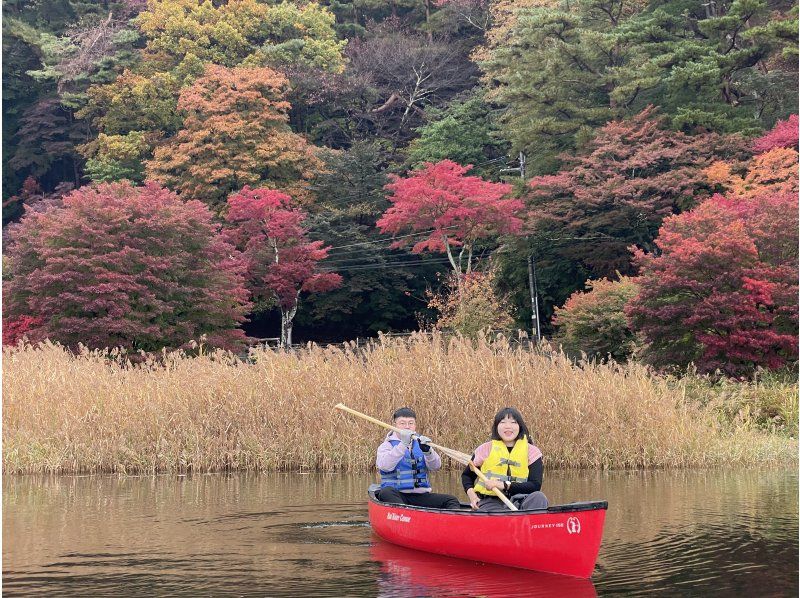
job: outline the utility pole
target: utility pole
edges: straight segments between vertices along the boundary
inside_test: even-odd
[[[536,275],[536,269],[535,258],[532,251],[528,255],[527,263],[528,269],[529,288],[531,299],[531,305],[532,311],[531,315],[532,325],[532,334],[535,334],[537,343],[541,341],[541,331],[538,301],[538,283]],[[519,151],[519,169],[520,177],[524,183],[526,172],[526,157],[523,151]]]
[[[518,157],[519,163],[519,167],[509,168],[504,168],[499,171],[502,172],[519,172],[521,178],[524,182],[526,171],[526,157],[524,152],[520,151]]]
[[[528,278],[532,312],[531,316],[532,324],[532,334],[536,335],[537,343],[541,341],[541,333],[540,318],[538,302],[538,282],[536,276],[536,269],[535,260],[532,250],[527,257]],[[519,172],[521,179],[524,183],[526,171],[526,157],[523,151],[519,151],[519,164],[518,168],[506,168],[501,170],[501,172]]]
[[[528,266],[528,274],[532,313],[531,315],[532,325],[532,333],[536,335],[537,343],[541,341],[541,335],[538,300],[538,287],[536,275],[535,260],[532,252],[529,254],[527,262]]]

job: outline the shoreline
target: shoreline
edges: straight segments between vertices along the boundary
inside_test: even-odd
[[[305,471],[240,469],[238,470],[228,470],[193,472],[174,472],[164,471],[149,473],[126,473],[109,471],[88,473],[52,472],[27,472],[3,473],[3,478],[14,479],[24,479],[39,478],[43,479],[58,478],[78,479],[85,478],[106,478],[129,479],[162,478],[189,478],[203,476],[265,475],[295,476],[300,475],[333,477],[338,476],[368,476],[375,472],[369,471],[335,470],[331,471]],[[581,474],[604,475],[609,474],[618,475],[625,474],[634,475],[692,473],[739,473],[741,463],[715,466],[697,466],[659,467],[636,469],[561,468],[544,470],[547,475]],[[761,469],[768,472],[791,471],[800,475],[797,468],[800,458],[792,461],[774,462],[764,465]],[[433,474],[445,475],[458,472],[461,468],[444,468]]]

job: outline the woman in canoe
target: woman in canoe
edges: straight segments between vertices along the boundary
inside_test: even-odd
[[[488,479],[485,483],[477,479],[477,475],[467,466],[462,475],[462,484],[468,496],[472,508],[483,511],[501,511],[509,510],[493,491],[496,487],[505,493],[521,510],[542,509],[548,507],[548,501],[545,495],[540,491],[543,477],[542,452],[531,443],[528,429],[519,411],[511,407],[506,407],[497,412],[492,425],[491,440],[477,447],[472,457],[474,463]]]

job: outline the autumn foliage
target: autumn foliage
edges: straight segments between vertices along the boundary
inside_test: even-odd
[[[282,316],[282,330],[281,339],[284,344],[291,344],[292,322],[297,310],[300,294],[304,292],[322,292],[330,290],[341,284],[341,276],[335,273],[321,271],[319,262],[327,256],[328,250],[321,241],[308,241],[307,231],[302,225],[306,215],[287,194],[266,188],[251,189],[246,187],[229,198],[226,219],[232,225],[226,232],[227,236],[242,252],[247,268],[248,285],[255,299],[279,306]]]
[[[680,132],[666,130],[653,108],[648,108],[629,120],[610,122],[599,130],[584,155],[563,156],[566,167],[556,175],[538,176],[531,179],[528,199],[530,224],[534,230],[547,231],[558,241],[571,241],[565,258],[582,263],[594,277],[614,276],[615,272],[632,273],[628,245],[650,248],[663,219],[710,194],[708,182],[702,172],[723,141],[716,134],[691,137]]]
[[[742,174],[734,172],[734,166],[727,162],[721,161],[716,162],[706,169],[704,173],[712,183],[718,184],[724,189],[727,196],[748,197],[766,193],[798,193],[798,122],[797,115],[793,115],[786,121],[780,121],[770,132],[754,141],[752,146],[756,155],[752,159]]]
[[[297,64],[307,69],[311,67],[340,70],[342,66],[341,50],[346,42],[337,40],[333,29],[334,17],[328,9],[315,2],[302,3],[284,2],[267,3],[256,0],[231,0],[224,2],[189,0],[160,0],[151,3],[138,17],[139,27],[148,40],[144,55],[146,59],[174,65],[178,73],[190,73],[199,64],[212,63],[227,66],[269,64],[283,66]]]
[[[777,368],[797,357],[798,289],[797,116],[792,116],[752,143],[755,155],[742,167],[733,162],[716,162],[703,172],[712,183],[722,187],[727,195],[715,195],[692,211],[666,220],[656,242],[662,253],[657,256],[636,251],[636,262],[642,268],[640,294],[629,304],[628,313],[633,327],[640,330],[647,342],[644,357],[658,366],[695,364],[703,372],[718,370],[735,375],[749,374],[756,367]],[[744,170],[742,174],[733,173],[736,168]]]
[[[730,375],[750,374],[755,367],[778,368],[797,357],[798,293],[797,263],[798,233],[798,203],[795,194],[772,194],[729,199],[716,195],[693,210],[666,220],[657,239],[660,256],[636,251],[635,261],[641,268],[640,293],[629,305],[627,312],[633,327],[642,334],[647,343],[643,357],[657,366],[686,366],[693,361],[701,372],[721,371]]]
[[[577,291],[570,296],[563,307],[555,309],[553,323],[559,331],[554,339],[567,353],[576,355],[582,352],[590,358],[604,359],[609,357],[617,361],[625,361],[632,353],[635,346],[635,336],[629,325],[624,311],[627,303],[637,294],[639,287],[634,279],[622,276],[619,280],[602,279],[586,281],[587,292]]]
[[[27,337],[31,331],[40,327],[44,322],[43,318],[25,315],[14,318],[10,318],[3,321],[2,332],[2,344],[4,347],[13,346],[19,343],[22,339]]]
[[[383,233],[431,232],[413,243],[412,253],[420,253],[424,251],[446,252],[454,271],[458,274],[471,271],[473,247],[476,241],[500,234],[517,233],[523,223],[517,215],[524,207],[519,200],[505,197],[511,192],[511,185],[486,181],[480,177],[466,175],[472,166],[461,166],[449,160],[426,164],[421,170],[413,172],[407,177],[395,177],[385,188],[393,193],[389,198],[392,204],[376,223]],[[409,244],[407,239],[400,239],[393,245],[397,247]],[[454,255],[453,248],[460,248],[458,255]]]
[[[441,290],[428,292],[428,307],[437,311],[439,315],[434,325],[435,329],[459,334],[472,339],[478,338],[482,334],[494,331],[507,331],[513,327],[513,309],[506,298],[499,294],[495,288],[496,276],[495,270],[473,271],[459,278],[455,272],[451,272]]]
[[[299,135],[292,132],[288,124],[289,101],[284,100],[288,82],[280,73],[268,68],[229,68],[208,64],[203,75],[181,92],[177,108],[185,114],[184,126],[177,134],[155,150],[154,157],[147,165],[148,176],[189,198],[197,198],[212,204],[221,204],[230,193],[240,190],[245,185],[255,186],[267,184],[271,187],[282,189],[300,198],[307,195],[307,183],[318,163],[311,146]]]
[[[63,198],[63,205],[29,213],[17,224],[10,226],[7,254],[10,265],[10,279],[4,283],[4,339],[13,343],[24,333],[34,342],[47,338],[74,347],[80,343],[93,348],[118,347],[134,350],[154,351],[164,347],[180,347],[205,335],[209,345],[234,348],[245,337],[239,328],[249,308],[241,264],[235,249],[223,240],[208,208],[199,201],[182,201],[175,194],[154,184],[136,188],[126,182],[83,187]]]
[[[783,121],[778,121],[771,131],[764,135],[756,139],[753,143],[753,151],[758,154],[763,153],[779,148],[791,148],[796,150],[798,147],[798,128],[800,125],[797,114],[791,114],[787,120]]]

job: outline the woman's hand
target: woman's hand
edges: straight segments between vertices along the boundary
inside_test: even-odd
[[[474,510],[478,510],[478,503],[480,499],[474,489],[470,488],[467,492],[471,508]]]
[[[505,489],[505,485],[503,481],[491,479],[489,479],[484,482],[485,487],[489,490],[493,490],[497,489],[501,490],[501,491]]]

